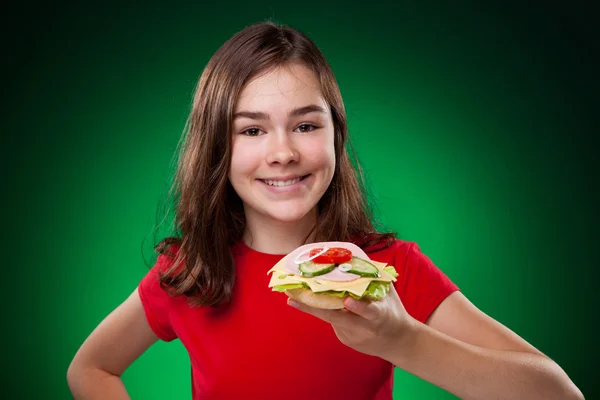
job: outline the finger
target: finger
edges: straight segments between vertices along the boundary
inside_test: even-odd
[[[344,305],[346,309],[359,316],[370,321],[376,320],[380,316],[381,312],[381,308],[379,306],[378,301],[374,301],[358,300],[353,298],[349,296],[344,301]]]
[[[335,310],[329,310],[314,308],[309,306],[305,304],[294,300],[288,297],[287,304],[301,311],[314,316],[326,322],[330,323],[334,320],[333,311]]]
[[[396,290],[395,285],[392,283],[390,283],[390,287],[389,294],[391,294],[395,296],[399,297],[399,295]]]
[[[401,298],[394,285],[392,283],[390,289],[390,290],[387,296],[392,300],[392,304],[396,305],[394,306],[398,306],[402,309],[405,310],[405,308]]]
[[[339,327],[351,327],[356,326],[357,321],[356,320],[357,316],[353,315],[345,310],[336,310],[322,309],[311,307],[303,303],[290,299],[287,300],[287,304],[301,311],[314,316],[326,322]]]

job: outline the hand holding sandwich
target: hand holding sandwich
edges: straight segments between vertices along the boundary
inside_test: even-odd
[[[342,343],[360,352],[384,358],[389,357],[392,348],[397,349],[410,335],[417,323],[406,311],[393,285],[397,275],[393,266],[371,260],[367,254],[356,245],[346,242],[322,242],[302,246],[290,253],[269,270],[271,277],[269,286],[274,291],[285,293],[289,298],[287,303],[303,311],[313,315],[331,324],[337,336]]]
[[[403,347],[403,343],[409,342],[417,324],[416,320],[407,313],[394,287],[391,285],[389,292],[383,299],[375,301],[357,300],[349,296],[344,299],[345,309],[323,309],[311,307],[290,298],[287,304],[331,324],[337,336],[342,343],[360,352],[386,359],[392,353],[392,349],[397,349]]]

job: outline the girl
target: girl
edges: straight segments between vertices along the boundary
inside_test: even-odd
[[[391,400],[394,365],[465,399],[582,399],[582,394],[557,364],[505,327],[474,307],[450,280],[414,244],[375,229],[364,193],[359,167],[353,168],[344,107],[336,80],[321,52],[310,39],[296,30],[269,22],[253,25],[236,34],[214,54],[199,80],[176,175],[176,225],[180,234],[160,242],[158,260],[133,293],[94,330],[75,355],[68,372],[68,382],[75,399],[124,399],[129,398],[120,378],[125,369],[155,342],[179,339],[190,354],[194,399],[304,399]],[[267,271],[285,255],[306,242],[353,241],[368,252],[371,259],[393,265],[400,275],[385,300],[368,303],[347,298],[344,310],[311,309],[269,289]]]

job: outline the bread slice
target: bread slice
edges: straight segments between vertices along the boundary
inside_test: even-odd
[[[308,289],[299,288],[297,289],[291,289],[284,291],[290,298],[314,308],[325,309],[344,309],[344,298],[328,295],[315,293]]]

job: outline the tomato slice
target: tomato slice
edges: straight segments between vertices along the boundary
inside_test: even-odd
[[[351,251],[344,248],[335,247],[329,249],[324,253],[311,260],[315,263],[334,263],[339,264],[353,260]],[[324,249],[321,248],[315,248],[310,251],[310,258]]]

